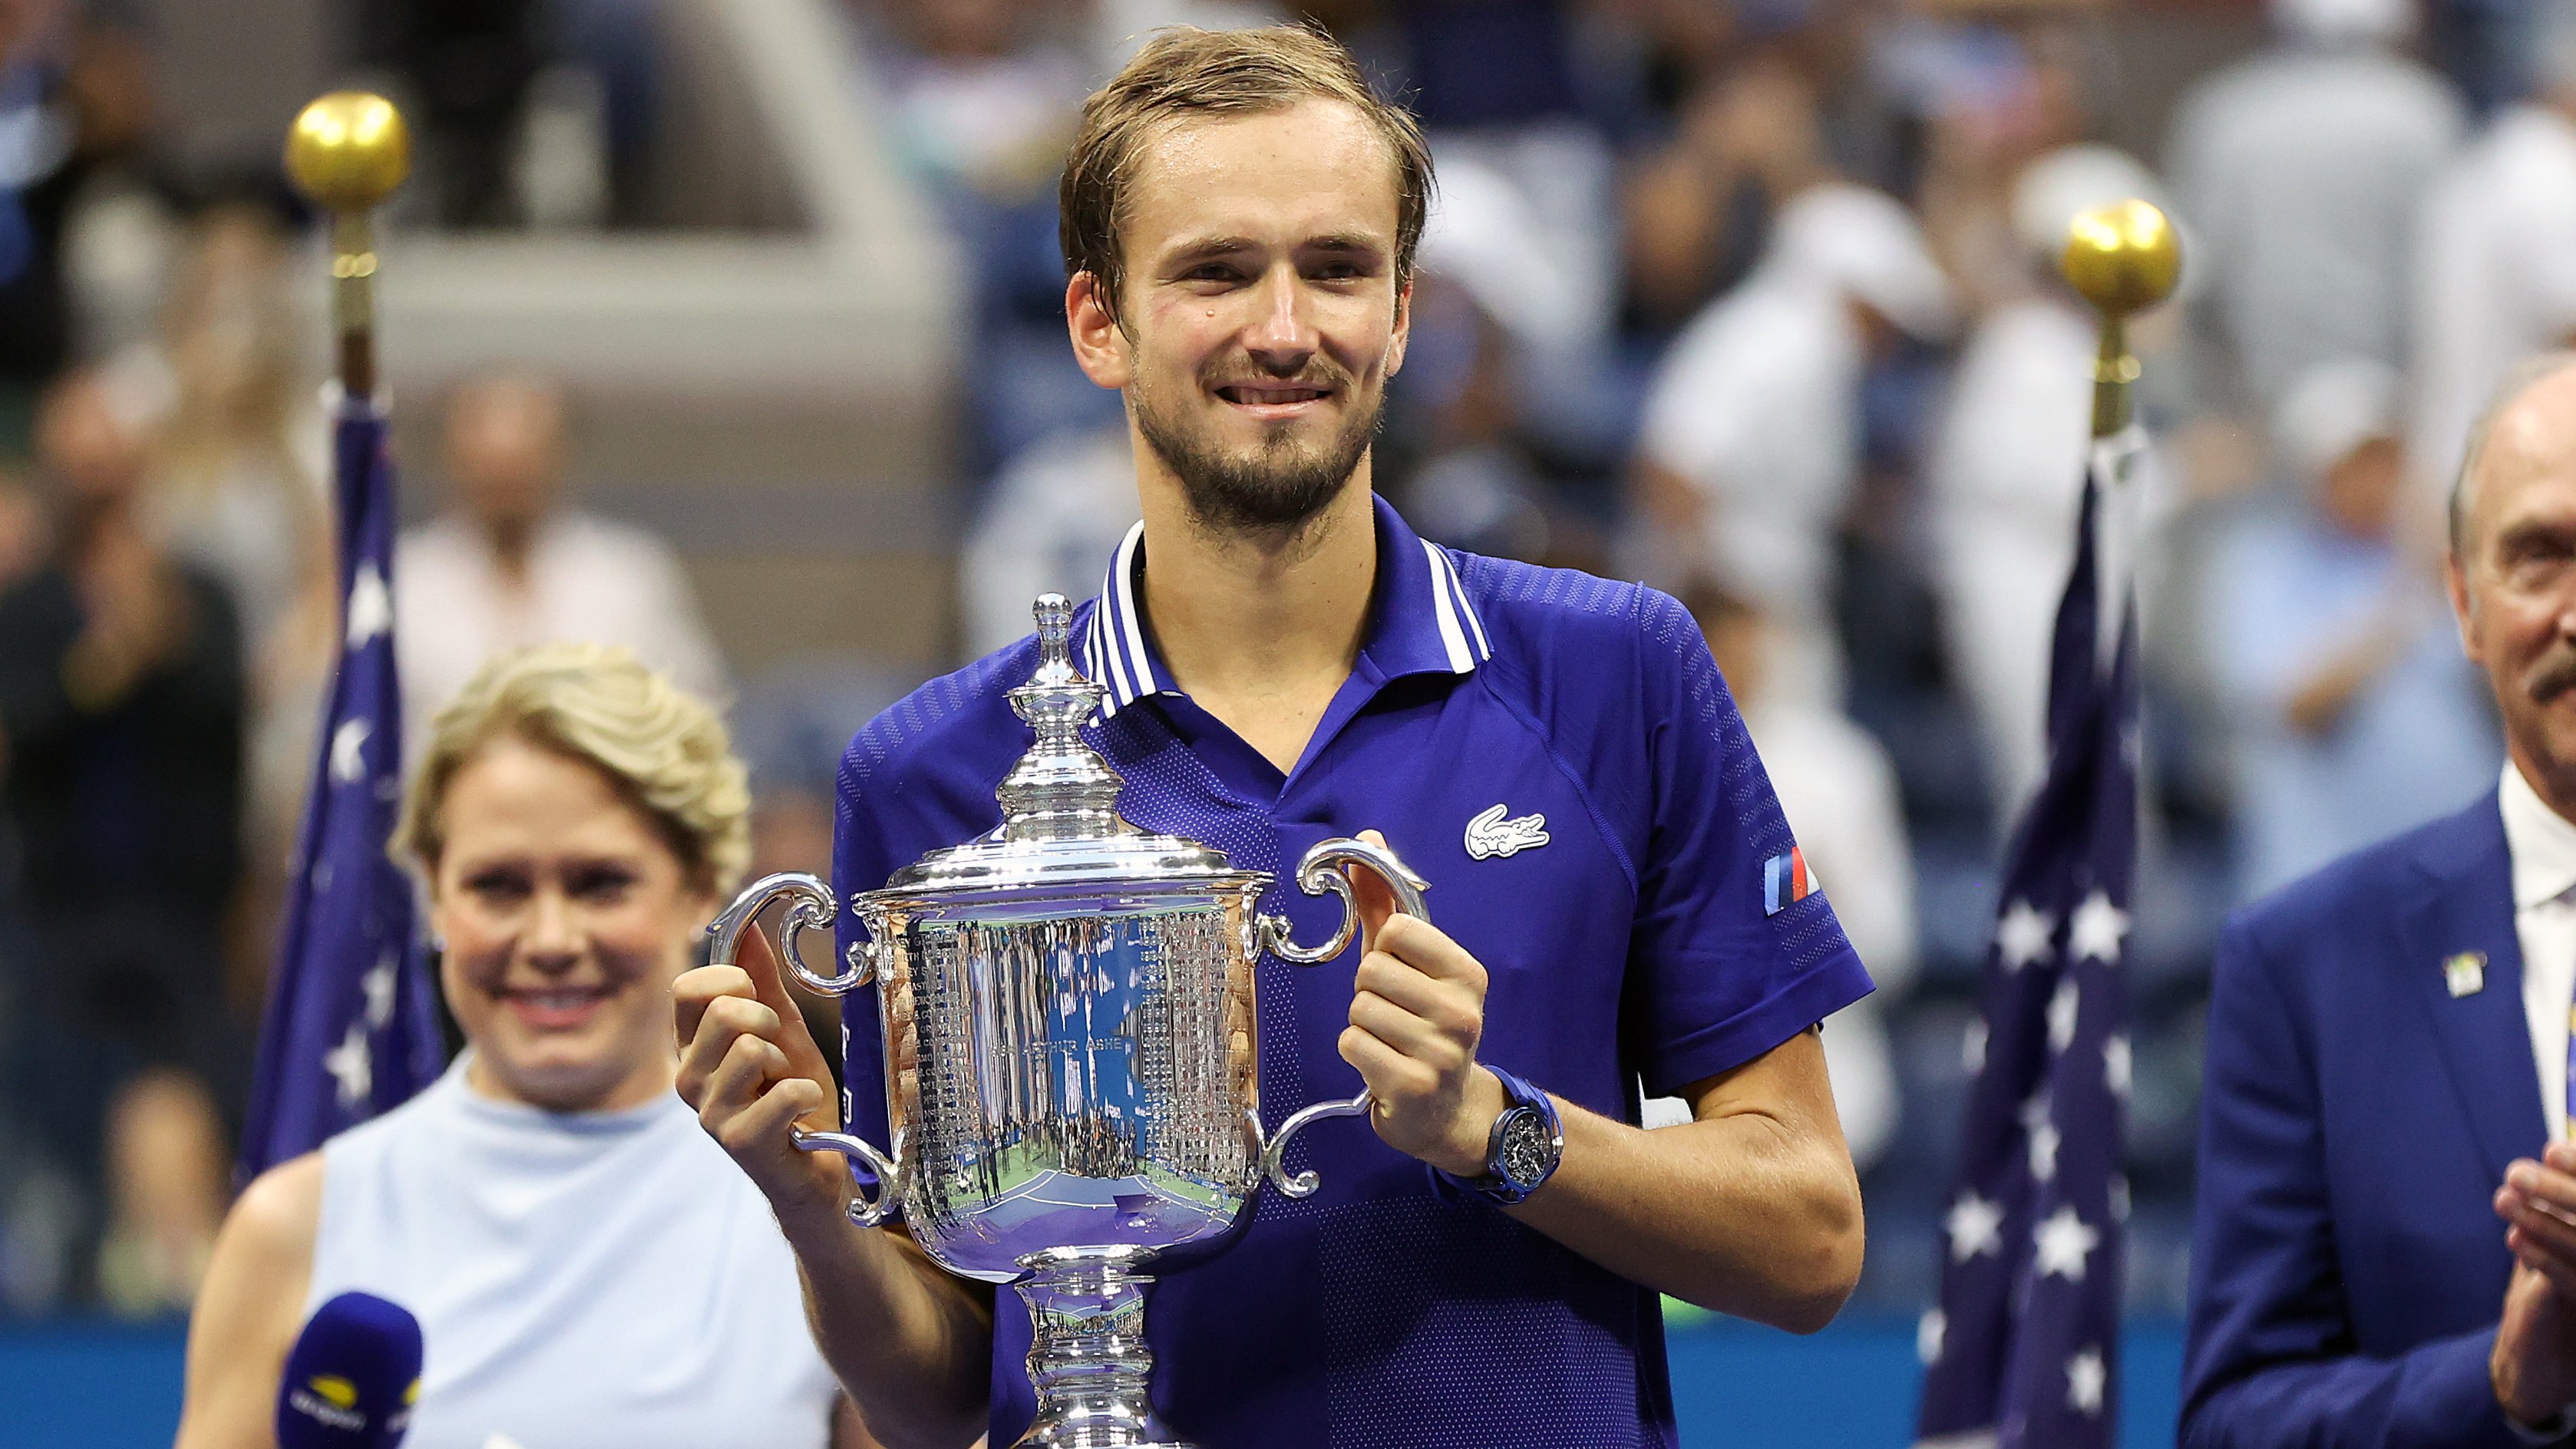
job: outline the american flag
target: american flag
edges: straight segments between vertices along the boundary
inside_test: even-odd
[[[443,1053],[415,923],[411,883],[386,854],[400,795],[400,697],[395,665],[390,585],[396,501],[384,416],[370,399],[346,399],[339,405],[335,444],[342,635],[289,889],[286,931],[269,990],[241,1165],[243,1179],[320,1145],[328,1136],[400,1104],[439,1074]]]
[[[2084,487],[2076,558],[2055,622],[2048,717],[2049,769],[2015,834],[1982,984],[1982,1010],[1965,1043],[1973,1083],[1959,1176],[1944,1219],[1942,1296],[1920,1325],[1918,1346],[1927,1369],[1917,1431],[1920,1449],[2106,1449],[2114,1440],[2127,1187],[2120,1165],[2131,1066],[2122,962],[2135,874],[2139,769],[2137,627],[2130,577],[2135,479],[2144,436],[2134,426],[2094,446]]]

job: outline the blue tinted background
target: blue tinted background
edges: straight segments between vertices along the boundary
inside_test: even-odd
[[[1918,1378],[1912,1321],[1855,1316],[1809,1339],[1723,1322],[1674,1329],[1669,1352],[1684,1443],[1690,1449],[1899,1449],[1909,1443]],[[58,1325],[0,1330],[0,1439],[17,1449],[165,1449],[174,1434],[182,1382],[183,1328]],[[2126,1339],[2123,1449],[2166,1449],[2173,1443],[2181,1349],[2179,1326],[2168,1322],[2133,1323]]]

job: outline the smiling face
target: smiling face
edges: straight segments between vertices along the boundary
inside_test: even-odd
[[[647,820],[592,766],[506,735],[482,746],[453,775],[440,806],[445,842],[432,874],[431,923],[444,944],[441,985],[474,1055],[468,1082],[486,1095],[565,1112],[635,1107],[672,1088],[669,988],[716,903],[684,879],[681,864]]]
[[[2500,711],[2509,753],[2535,790],[2558,812],[2576,819],[2576,367],[2552,372],[2529,385],[2493,418],[2466,494],[2458,552],[2448,565],[2448,580],[2465,650],[2488,675]]]
[[[1177,481],[1195,518],[1224,532],[1292,530],[1320,512],[1363,468],[1389,379],[1402,363],[1410,292],[1397,281],[1398,186],[1396,161],[1387,142],[1354,107],[1337,101],[1310,100],[1272,111],[1173,124],[1148,143],[1139,159],[1121,238],[1127,280],[1115,307],[1104,306],[1090,272],[1074,277],[1067,298],[1077,356],[1095,383],[1124,390],[1147,467]]]

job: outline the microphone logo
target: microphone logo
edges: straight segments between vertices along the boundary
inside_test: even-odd
[[[294,1410],[328,1427],[346,1432],[358,1432],[366,1429],[366,1417],[357,1407],[359,1395],[356,1386],[345,1377],[321,1373],[290,1390],[287,1403]]]
[[[359,1407],[359,1390],[347,1377],[322,1373],[289,1390],[286,1402],[291,1409],[326,1427],[346,1433],[363,1432],[367,1427],[367,1417]],[[399,1407],[385,1419],[386,1431],[397,1434],[406,1430],[421,1388],[417,1377],[405,1389]]]

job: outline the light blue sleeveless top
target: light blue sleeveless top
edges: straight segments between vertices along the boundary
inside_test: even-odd
[[[360,1289],[400,1303],[420,1319],[426,1344],[422,1392],[405,1449],[824,1449],[837,1384],[809,1338],[794,1261],[763,1198],[674,1095],[626,1112],[565,1115],[488,1099],[468,1089],[463,1059],[406,1106],[327,1142],[323,1196],[307,1312],[341,1291]]]

